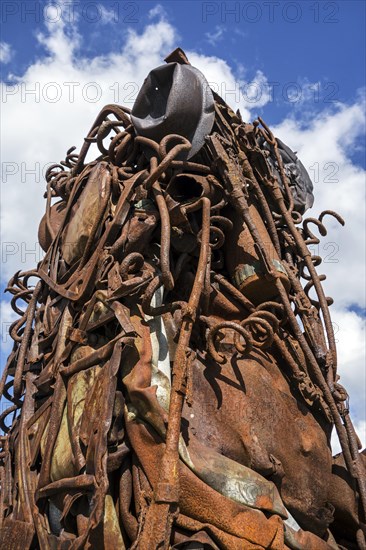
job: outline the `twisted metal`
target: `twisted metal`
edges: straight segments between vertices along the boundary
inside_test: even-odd
[[[0,414],[0,426],[5,435],[0,438],[1,523],[6,516],[21,517],[31,525],[41,548],[48,547],[46,503],[51,496],[65,497],[62,506],[66,518],[76,494],[89,496],[90,517],[70,535],[70,548],[82,548],[93,529],[102,521],[104,499],[108,491],[108,472],[121,468],[128,448],[122,427],[109,434],[113,418],[117,417],[115,396],[125,390],[117,379],[123,354],[133,347],[138,335],[132,318],[143,314],[154,318],[169,314],[176,329],[176,348],[172,368],[172,381],[159,483],[141,508],[141,514],[125,528],[133,548],[169,548],[170,535],[179,512],[179,445],[183,406],[190,383],[197,327],[206,326],[200,346],[221,366],[229,356],[219,348],[226,329],[233,331],[235,353],[247,358],[254,350],[278,351],[301,398],[310,407],[321,410],[327,421],[335,424],[348,470],[357,482],[362,504],[366,511],[366,490],[354,427],[350,419],[347,394],[338,382],[336,348],[329,310],[331,300],[325,296],[321,282],[326,278],[315,271],[322,261],[307,248],[320,242],[308,227],[314,223],[322,237],[327,233],[323,220],[327,214],[344,224],[343,219],[333,211],[323,211],[318,218],[305,219],[295,210],[293,197],[274,135],[260,118],[250,129],[239,121],[228,126],[218,110],[215,129],[196,162],[180,160],[179,155],[192,147],[186,138],[172,133],[158,142],[136,135],[126,108],[108,104],[96,118],[78,155],[70,148],[64,161],[47,169],[46,224],[51,243],[38,269],[14,275],[5,291],[12,293],[11,307],[20,318],[12,324],[9,331],[14,343],[0,383],[0,394],[12,403]],[[99,418],[89,419],[96,431],[87,432],[82,418],[79,438],[73,433],[72,418],[68,417],[74,465],[78,475],[54,481],[52,477],[52,460],[75,376],[85,375],[93,365],[108,370],[108,382],[101,382]],[[227,215],[228,208],[238,212],[249,231],[264,272],[277,289],[277,298],[256,305],[230,281],[222,254],[234,225]],[[62,256],[63,237],[94,168],[104,162],[107,170],[106,190],[83,247],[82,255],[70,266]],[[169,182],[179,174],[213,178],[221,196],[212,203],[209,186],[202,186],[202,193],[179,205],[169,194]],[[219,289],[245,313],[241,322],[214,322],[209,314],[213,290]],[[259,209],[272,243],[290,281],[290,292],[285,288],[249,209],[251,203]],[[259,144],[259,136],[273,147],[284,191],[282,191]],[[60,198],[65,209],[58,228],[53,224],[52,199]],[[94,468],[90,467],[88,432],[99,455]],[[101,156],[87,164],[85,159],[91,144],[95,144]],[[162,288],[163,304],[156,306],[150,305],[158,290]],[[291,348],[291,338],[297,340],[302,353]],[[119,455],[108,453],[108,445],[117,447]],[[80,354],[80,344],[89,348],[88,355]],[[16,470],[11,472],[10,462],[15,460]],[[308,295],[315,288],[316,300]],[[13,488],[18,484],[19,498]],[[303,288],[301,278],[307,281]]]

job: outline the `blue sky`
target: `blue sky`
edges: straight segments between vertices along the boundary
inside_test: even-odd
[[[305,0],[296,2],[264,0],[260,2],[231,2],[165,1],[159,3],[165,11],[168,19],[177,30],[180,38],[179,42],[185,49],[211,56],[219,56],[239,72],[243,65],[249,74],[259,69],[265,73],[269,81],[274,84],[274,104],[269,104],[265,111],[273,122],[279,122],[292,107],[287,97],[286,86],[293,81],[301,86],[303,81],[320,82],[319,88],[314,87],[313,98],[319,98],[319,108],[329,105],[336,100],[344,102],[354,101],[357,91],[365,86],[365,2],[358,0],[347,0],[335,2],[323,1],[314,2]],[[47,3],[29,0],[16,2],[6,0],[2,4],[2,40],[10,44],[14,50],[11,68],[14,73],[20,73],[34,60],[47,53],[44,47],[34,40],[36,32],[42,29],[44,21],[56,20],[61,13],[66,21],[78,19],[78,28],[83,40],[82,47],[83,55],[89,58],[119,50],[126,39],[125,34],[126,26],[140,33],[149,21],[149,13],[158,3],[149,0],[138,2],[107,1],[101,2],[77,1],[72,9],[70,1],[56,15],[52,15]],[[110,12],[110,23],[102,22],[101,5]],[[49,4],[61,6],[57,1]]]
[[[365,1],[270,1],[214,2],[184,1],[100,2],[56,0],[52,2],[2,1],[1,8],[0,62],[2,87],[1,106],[2,200],[1,211],[2,235],[1,288],[16,269],[33,266],[40,258],[37,249],[37,225],[44,209],[42,173],[46,162],[58,162],[71,144],[79,147],[91,123],[103,105],[115,100],[130,106],[148,71],[163,62],[163,58],[178,45],[186,51],[193,65],[202,70],[211,84],[233,108],[240,108],[245,119],[252,120],[259,114],[274,128],[277,135],[297,151],[314,182],[316,200],[311,216],[329,208],[339,211],[346,220],[345,229],[329,221],[329,234],[316,251],[326,259],[320,268],[327,274],[326,291],[336,299],[332,311],[338,342],[342,380],[351,393],[352,411],[361,436],[365,439],[365,289],[365,198]],[[2,362],[10,349],[5,329],[12,318],[6,294],[1,300]],[[70,82],[75,93],[71,99]]]

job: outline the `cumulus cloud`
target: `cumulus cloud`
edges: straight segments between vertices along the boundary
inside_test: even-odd
[[[8,64],[13,56],[13,51],[11,47],[8,43],[1,41],[0,44],[0,62],[4,64]]]
[[[79,55],[80,39],[75,25],[65,25],[61,18],[54,23],[47,21],[46,31],[37,34],[37,40],[45,47],[46,55],[30,65],[22,75],[12,75],[12,86],[2,85],[2,127],[4,137],[2,147],[2,212],[2,278],[7,280],[16,269],[30,267],[39,261],[41,252],[37,243],[37,226],[44,209],[43,191],[45,186],[44,175],[47,166],[64,158],[66,149],[75,144],[79,149],[86,134],[97,113],[106,103],[121,103],[131,107],[139,88],[151,67],[161,64],[163,56],[170,52],[175,45],[176,33],[171,25],[163,21],[148,25],[141,34],[128,30],[125,46],[119,51],[89,59]]]
[[[321,238],[320,245],[312,245],[312,252],[323,257],[323,262],[317,271],[328,275],[324,285],[326,292],[335,298],[337,307],[346,307],[356,303],[361,309],[365,306],[365,170],[353,163],[351,154],[353,149],[364,132],[364,111],[365,105],[362,98],[351,105],[338,104],[333,111],[326,111],[317,115],[304,128],[301,119],[288,118],[274,129],[275,134],[297,151],[299,157],[307,169],[314,183],[315,202],[313,208],[305,215],[317,217],[324,210],[335,210],[345,219],[345,226],[341,227],[336,220],[328,216],[323,219],[328,231],[327,237]]]
[[[315,200],[313,208],[305,214],[316,218],[323,210],[335,210],[346,220],[343,228],[334,218],[327,216],[323,219],[328,231],[326,237],[320,237],[320,245],[311,245],[312,254],[323,257],[323,263],[317,268],[318,272],[328,277],[323,283],[326,295],[334,297],[335,303],[330,309],[338,350],[338,371],[341,377],[341,381],[351,396],[350,407],[364,447],[366,443],[364,424],[366,415],[365,404],[366,379],[365,372],[365,317],[360,313],[365,307],[365,170],[352,162],[352,152],[358,145],[359,139],[364,133],[364,117],[365,105],[363,97],[361,93],[352,105],[337,104],[332,110],[326,110],[305,123],[301,118],[289,118],[285,120],[274,129],[275,134],[297,151],[299,156],[313,180]],[[333,448],[339,451],[339,444],[334,434],[333,441]]]
[[[2,277],[7,280],[16,269],[30,267],[40,260],[42,254],[37,242],[37,226],[44,209],[44,173],[49,165],[62,159],[70,146],[76,145],[78,149],[98,111],[107,103],[119,103],[131,107],[146,76],[151,69],[161,64],[164,57],[177,46],[179,38],[177,31],[167,19],[160,5],[150,10],[150,18],[156,18],[145,26],[141,33],[131,28],[125,29],[125,41],[120,50],[90,58],[83,55],[82,39],[78,32],[77,16],[70,25],[55,13],[48,13],[44,31],[36,33],[36,40],[44,47],[45,55],[31,63],[23,74],[11,75],[12,86],[2,85],[2,123],[4,135],[2,157],[2,198],[7,207],[2,209]],[[255,104],[245,101],[245,97],[241,94],[232,68],[222,59],[188,52],[192,63],[203,71],[213,88],[232,102],[234,108],[240,108],[246,118],[250,119],[250,110]],[[253,82],[263,82],[266,78],[259,71],[254,77]]]
[[[165,19],[167,15],[166,11],[162,5],[160,4],[158,4],[152,8],[148,13],[149,20],[150,19],[158,18],[161,19]]]
[[[291,82],[287,83],[284,91],[288,101],[293,104],[296,109],[302,109],[305,104],[313,101],[318,102],[320,94],[321,86],[321,81],[314,82],[310,82],[308,78],[299,78],[297,82]]]
[[[365,430],[366,426],[365,415],[366,417],[365,404],[366,372],[365,365],[365,343],[366,339],[365,324],[365,318],[355,313],[344,308],[336,308],[332,312],[332,319],[335,335],[338,353],[338,372],[340,375],[340,382],[346,389],[350,396],[350,408],[355,427],[363,445],[366,446],[366,435]],[[335,437],[334,439],[336,448],[338,444]]]
[[[238,74],[234,73],[232,67],[224,60],[214,56],[208,56],[192,51],[187,51],[187,54],[192,65],[193,65],[203,72],[209,83],[211,88],[223,98],[235,111],[239,109],[245,121],[250,121],[252,117],[257,115],[258,110],[270,101],[270,89],[267,78],[262,71],[257,71],[252,79],[244,78],[245,71],[240,65]]]
[[[206,40],[210,45],[214,46],[223,39],[225,30],[225,27],[218,24],[213,32],[209,32],[209,31],[205,33]]]
[[[116,12],[112,9],[108,9],[105,5],[101,4],[97,4],[97,8],[96,15],[97,19],[103,24],[115,24],[118,19],[116,16]]]

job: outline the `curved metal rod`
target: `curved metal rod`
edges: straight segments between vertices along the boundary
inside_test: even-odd
[[[131,144],[132,139],[133,141],[133,135],[132,137],[131,133],[127,132],[127,135],[122,139],[121,143],[118,144],[115,149],[115,162],[118,166],[123,164],[123,159],[126,154],[128,155],[129,147]]]
[[[269,312],[261,312],[263,316],[256,315],[254,314],[242,321],[240,325],[244,328],[247,328],[252,338],[253,346],[262,349],[266,349],[272,345],[274,337],[274,330],[270,323],[264,317],[266,313],[272,317]]]
[[[122,125],[123,123],[119,121],[113,121],[108,119],[103,122],[99,127],[96,138],[96,142],[99,150],[103,155],[109,155],[109,150],[104,147],[103,140],[110,134],[111,130],[117,127]]]
[[[113,114],[116,118],[120,120],[124,127],[127,128],[131,123],[130,118],[126,115],[127,109],[113,104],[105,105],[96,118],[87,136],[84,140],[84,144],[81,148],[77,161],[71,172],[73,176],[78,174],[83,164],[91,143],[93,141],[95,141],[95,136],[99,128],[102,123],[106,119],[108,115]]]
[[[166,146],[169,142],[173,138],[182,142],[174,146],[162,159],[160,163],[150,174],[144,182],[144,186],[148,191],[156,180],[157,181],[162,175],[169,167],[171,163],[181,152],[186,151],[191,149],[191,143],[187,139],[182,136],[172,134],[165,137],[159,145],[159,153],[161,157],[162,152],[166,152]]]
[[[210,244],[211,250],[215,250],[221,248],[225,242],[225,236],[223,232],[220,228],[210,225]],[[199,244],[201,241],[202,234],[202,230],[200,230],[197,235],[197,240]],[[215,238],[214,242],[211,242],[211,238],[212,234]]]
[[[39,281],[33,292],[32,298],[29,304],[26,315],[27,317],[26,324],[19,351],[15,373],[14,378],[14,388],[13,390],[15,398],[20,398],[22,391],[22,379],[26,355],[32,330],[32,325],[37,304],[38,297],[40,293],[42,285],[42,281]]]
[[[328,215],[334,217],[343,227],[345,224],[345,222],[343,218],[336,212],[332,210],[323,210],[319,216],[319,220],[321,223],[324,217],[324,216]]]
[[[160,215],[160,227],[161,231],[160,246],[160,267],[162,274],[162,280],[165,288],[169,291],[174,288],[174,279],[170,270],[170,232],[171,232],[169,211],[159,183],[156,180],[152,185],[154,196]],[[151,171],[157,170],[157,160],[155,156],[151,160]]]
[[[249,354],[253,347],[253,342],[252,337],[248,330],[241,324],[229,321],[225,321],[215,325],[214,327],[210,328],[207,337],[207,347],[210,354],[215,361],[220,364],[226,364],[227,358],[216,350],[216,339],[220,331],[224,329],[230,329],[234,331],[234,344],[237,350],[241,354]],[[244,344],[239,341],[239,335],[244,339]]]
[[[127,279],[129,273],[136,273],[142,270],[145,260],[142,254],[136,252],[132,252],[125,257],[122,261],[119,268],[119,272],[122,278],[123,279]],[[133,267],[133,270],[130,268]]]
[[[5,420],[11,413],[15,412],[19,408],[17,404],[14,404],[4,410],[0,415],[0,428],[4,433],[8,433],[10,429],[10,427],[6,427]]]
[[[19,315],[24,315],[25,311],[22,310],[18,307],[16,302],[20,299],[21,299],[28,305],[32,295],[33,291],[32,289],[27,289],[23,290],[19,290],[16,294],[14,292],[14,295],[10,302],[10,304],[13,310]]]
[[[294,200],[293,195],[291,191],[288,178],[285,171],[281,155],[279,153],[277,141],[273,134],[267,125],[266,125],[261,117],[258,117],[258,119],[266,131],[267,137],[264,137],[273,147],[282,182],[286,193],[288,202],[288,206],[287,211],[292,214],[294,211]],[[294,223],[301,223],[301,215],[296,212],[296,218],[292,218]]]
[[[151,281],[146,290],[143,297],[141,306],[144,313],[152,317],[162,315],[163,313],[172,312],[186,307],[187,303],[183,301],[176,301],[171,303],[156,307],[151,306],[151,302],[154,294],[161,286],[163,286],[162,276],[158,275]]]
[[[311,244],[319,244],[320,239],[313,234],[308,227],[310,223],[312,223],[317,226],[320,234],[323,237],[327,235],[327,230],[323,224],[320,220],[315,218],[309,217],[303,221],[303,227],[305,243],[307,246]]]

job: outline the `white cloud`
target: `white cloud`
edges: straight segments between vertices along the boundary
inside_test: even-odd
[[[311,82],[306,78],[300,78],[295,82],[288,82],[282,92],[286,98],[288,102],[292,103],[295,109],[302,109],[304,104],[310,102],[320,102],[320,91],[322,87],[320,81],[315,82]]]
[[[304,126],[301,119],[287,119],[274,129],[274,133],[297,151],[299,156],[313,180],[315,200],[313,208],[306,213],[305,217],[317,217],[324,210],[336,210],[346,221],[344,228],[331,217],[325,216],[324,223],[329,232],[326,237],[320,237],[320,244],[311,246],[312,254],[323,256],[323,262],[317,269],[318,273],[326,274],[327,278],[323,283],[326,294],[333,297],[335,302],[330,309],[338,351],[338,371],[341,377],[340,383],[344,385],[350,396],[351,413],[357,424],[361,427],[366,418],[365,403],[366,386],[365,343],[365,318],[347,309],[354,305],[364,309],[365,301],[365,171],[353,163],[350,154],[356,148],[359,138],[364,134],[364,100],[361,94],[353,105],[338,104],[333,110],[320,113]],[[340,449],[335,434],[333,438],[333,449]],[[364,446],[366,441],[364,432],[359,433]],[[316,227],[311,224],[311,228],[318,235]]]
[[[131,107],[141,85],[150,70],[163,63],[163,58],[178,45],[179,36],[176,30],[166,19],[161,9],[157,6],[149,13],[158,19],[145,26],[141,33],[131,28],[125,29],[125,42],[120,50],[90,58],[84,57],[82,39],[78,32],[77,17],[69,24],[56,14],[48,13],[45,30],[35,36],[44,47],[45,55],[29,65],[23,74],[13,75],[13,87],[2,85],[2,127],[4,137],[2,147],[2,181],[1,192],[4,206],[1,211],[3,244],[2,255],[2,278],[7,279],[19,268],[31,267],[42,257],[37,241],[37,227],[44,210],[45,203],[42,197],[45,185],[43,174],[48,165],[61,160],[70,146],[75,145],[80,149],[82,141],[98,112],[105,104],[114,103],[124,104]],[[199,67],[218,90],[235,108],[239,107],[246,118],[250,119],[250,110],[254,105],[244,100],[232,69],[227,63],[218,57],[200,56],[193,52],[188,54],[193,65]],[[252,82],[266,79],[260,72],[256,74]],[[233,90],[237,97],[231,96],[229,90]]]
[[[49,56],[28,67],[28,72],[35,66],[39,68],[42,66],[48,67],[57,63],[58,68],[60,63],[65,65],[72,64],[74,55],[77,49],[80,45],[81,38],[78,32],[76,24],[78,18],[78,14],[74,12],[72,21],[69,25],[63,16],[64,0],[62,0],[58,5],[49,5],[47,9],[47,15],[45,22],[47,33],[38,32],[36,37],[38,42],[43,45]],[[24,81],[24,76],[26,77],[27,73],[18,79]]]
[[[332,318],[337,346],[338,354],[338,372],[340,375],[340,382],[346,389],[350,397],[350,408],[356,429],[363,445],[366,446],[365,427],[365,418],[366,414],[365,407],[366,379],[365,350],[366,333],[365,318],[353,312],[340,308],[335,308],[332,312]]]
[[[107,103],[121,103],[131,107],[140,86],[151,68],[162,63],[162,58],[174,48],[176,37],[175,29],[168,23],[161,21],[147,26],[141,34],[128,30],[125,46],[119,51],[89,59],[79,55],[80,41],[76,26],[67,25],[60,19],[55,23],[48,23],[46,32],[37,35],[37,39],[46,49],[46,55],[29,66],[23,74],[14,77],[14,87],[7,87],[2,83],[2,129],[4,138],[2,145],[2,182],[1,186],[2,206],[1,212],[2,232],[2,279],[8,279],[16,269],[33,266],[40,258],[40,251],[37,245],[37,227],[44,210],[45,202],[43,198],[45,169],[49,163],[61,161],[69,147],[74,144],[79,148],[99,110]]]
[[[305,215],[316,217],[324,210],[335,210],[345,219],[345,226],[341,227],[338,222],[328,216],[324,218],[324,223],[328,230],[327,236],[322,238],[318,246],[312,245],[312,252],[323,257],[324,261],[318,268],[318,272],[328,275],[324,285],[326,292],[335,299],[337,307],[344,307],[354,304],[365,308],[365,171],[353,163],[350,155],[364,131],[364,102],[361,98],[352,105],[338,105],[335,110],[318,113],[306,127],[302,126],[301,119],[287,119],[274,129],[275,134],[297,151],[299,157],[307,169],[314,183],[315,202],[313,208]]]
[[[366,443],[366,420],[362,420],[357,422],[353,422],[356,433],[361,443],[363,449],[365,449]],[[331,444],[332,452],[333,456],[341,452],[342,452],[341,446],[335,429],[333,429],[332,434],[331,440]]]
[[[212,89],[222,97],[235,111],[239,109],[244,121],[250,121],[255,116],[260,108],[267,104],[270,99],[270,95],[267,78],[261,71],[257,71],[252,80],[244,79],[245,71],[242,66],[239,67],[240,77],[235,75],[232,69],[226,61],[214,56],[206,56],[193,51],[187,51],[188,57],[192,65],[196,67],[203,72]],[[250,113],[254,110],[254,115]]]
[[[109,9],[105,6],[102,4],[98,4],[97,7],[97,12],[96,14],[102,24],[115,24],[118,20],[118,18],[115,10],[113,9]]]
[[[214,46],[223,39],[224,34],[225,30],[225,27],[218,25],[216,25],[215,30],[216,31],[210,32],[209,31],[205,33],[206,40],[210,45]]]
[[[148,15],[149,19],[158,18],[161,20],[161,19],[165,19],[167,15],[166,11],[162,5],[160,4],[158,4],[152,8],[148,13]]]
[[[8,43],[1,41],[0,44],[0,62],[4,64],[5,64],[9,63],[14,53],[11,47]]]
[[[0,325],[1,329],[0,333],[1,343],[1,350],[4,355],[9,354],[11,350],[13,345],[13,341],[9,334],[9,328],[12,323],[19,318],[18,314],[13,311],[9,302],[3,299],[0,302]]]
[[[355,427],[356,433],[358,434],[364,449],[365,447],[366,443],[366,422],[365,420],[361,420],[358,422],[356,422]]]

